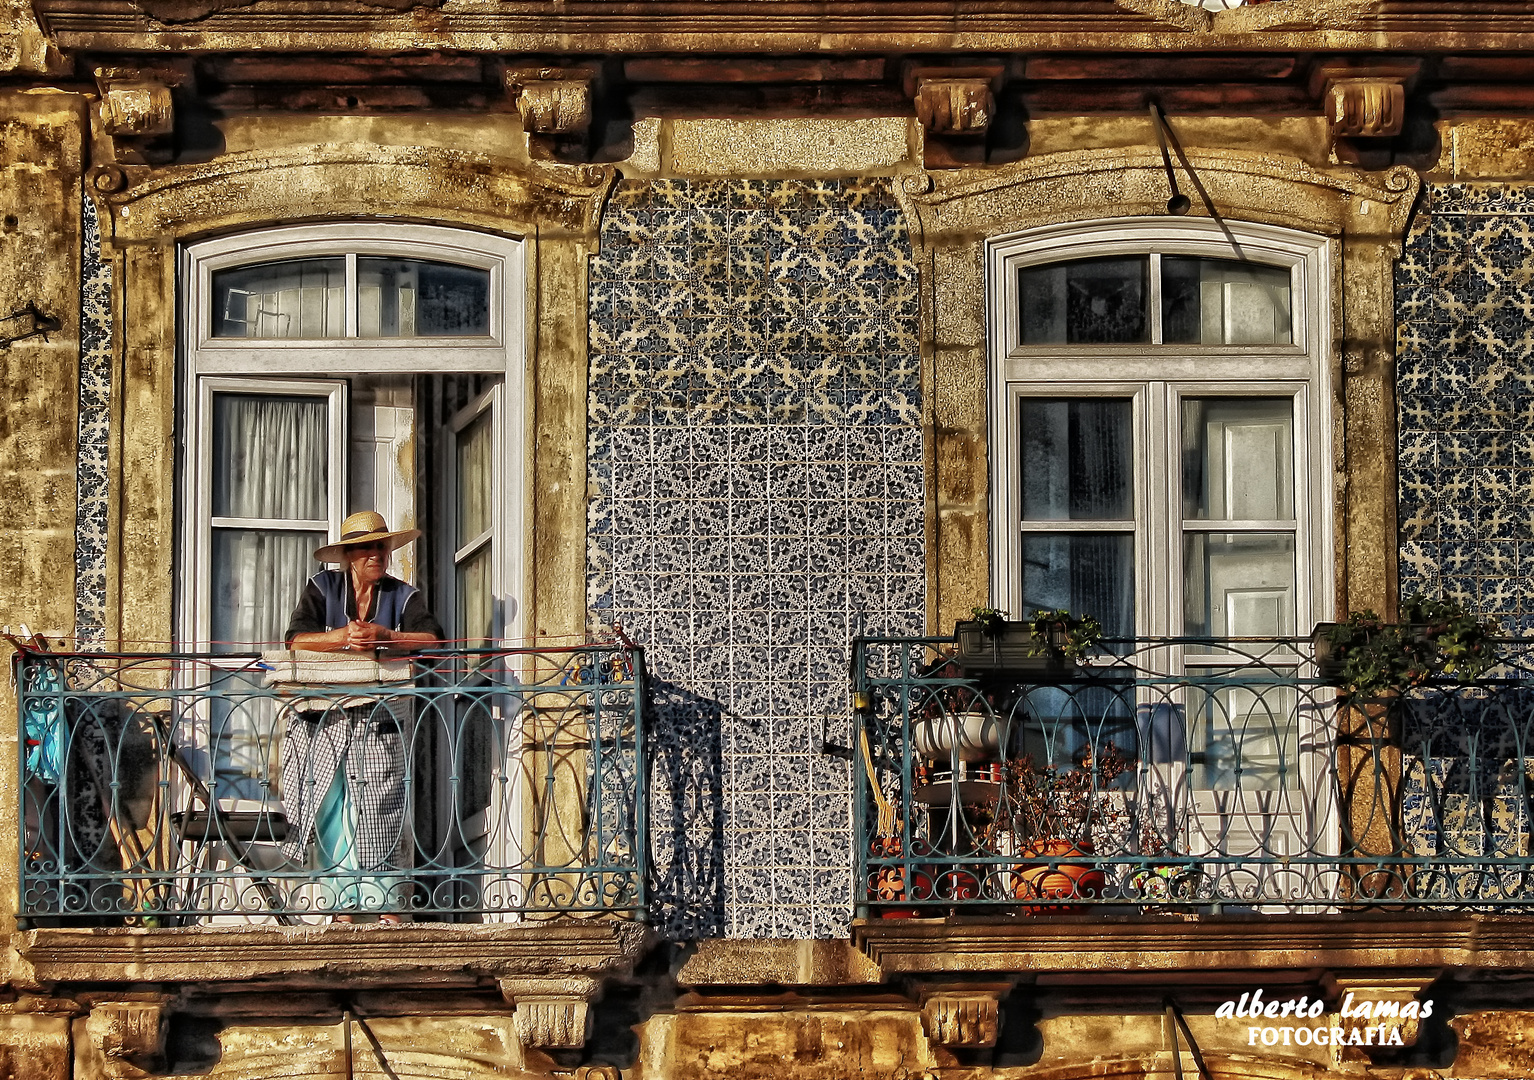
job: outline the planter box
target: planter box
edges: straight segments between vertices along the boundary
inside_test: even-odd
[[[1342,686],[1342,673],[1345,656],[1327,638],[1328,632],[1338,624],[1334,622],[1323,622],[1315,624],[1311,637],[1318,678],[1331,685]],[[1408,640],[1426,642],[1430,624],[1423,623],[1391,624],[1400,625]]]
[[[1028,623],[1007,621],[1000,633],[993,635],[985,634],[977,621],[957,622],[955,630],[957,649],[955,659],[959,667],[966,671],[1004,672],[1023,681],[1048,683],[1067,681],[1076,677],[1080,671],[1074,662],[1058,653],[1032,655],[1035,645]]]

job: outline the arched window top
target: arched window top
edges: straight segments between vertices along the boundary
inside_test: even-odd
[[[297,374],[375,372],[437,366],[456,371],[505,371],[507,353],[520,351],[523,247],[519,240],[439,227],[381,222],[283,227],[196,243],[185,248],[189,349],[195,371],[202,374],[259,369]]]
[[[1043,228],[996,238],[988,243],[995,350],[1001,357],[1025,357],[1042,353],[1125,353],[1137,356],[1251,353],[1296,355],[1310,351],[1317,340],[1323,296],[1325,238],[1251,223],[1151,218]]]

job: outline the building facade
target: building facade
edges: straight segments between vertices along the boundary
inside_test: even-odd
[[[1177,0],[822,5],[176,0],[8,0],[0,27],[0,283],[7,564],[0,613],[18,639],[6,824],[2,1071],[14,1077],[284,1076],[873,1077],[1520,1077],[1530,1075],[1528,676],[1516,660],[1476,683],[1352,705],[1314,678],[1311,627],[1368,609],[1393,619],[1412,593],[1444,598],[1520,637],[1534,628],[1534,170],[1534,9],[1523,3],[1285,0],[1210,10]],[[291,702],[385,700],[270,673],[293,602],[346,515],[369,508],[424,535],[394,558],[446,626],[450,656],[408,685],[406,925],[336,924],[368,876],[338,886],[279,846],[296,816],[280,758]],[[1073,682],[944,669],[975,608],[1093,614],[1110,642]],[[1049,853],[999,822],[1022,752],[1092,777],[1075,846]],[[966,710],[1003,729],[989,757],[915,729]],[[1050,873],[1096,866],[1096,883],[1028,899],[1027,860]],[[1290,1009],[1247,1018],[1255,992]]]

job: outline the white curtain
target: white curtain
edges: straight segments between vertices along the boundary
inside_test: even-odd
[[[329,494],[328,399],[247,394],[219,394],[214,401],[214,517],[212,563],[212,637],[218,648],[241,652],[265,643],[280,643],[290,615],[307,579],[321,568],[311,554],[327,537]],[[313,522],[303,529],[261,527],[262,521]]]

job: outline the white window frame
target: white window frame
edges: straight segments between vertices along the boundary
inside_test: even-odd
[[[523,537],[527,478],[522,456],[526,428],[525,241],[462,229],[388,222],[360,222],[286,226],[187,244],[181,251],[183,408],[181,450],[186,466],[182,488],[181,597],[177,627],[183,648],[206,649],[210,616],[211,570],[205,520],[210,516],[211,478],[200,455],[207,428],[199,411],[204,381],[218,379],[220,388],[259,388],[302,377],[400,373],[485,374],[500,376],[496,467],[502,483],[519,483],[516,497],[497,497],[495,581],[503,637],[522,636]],[[213,338],[211,334],[212,275],[220,270],[284,260],[330,256],[346,257],[350,330],[355,333],[355,262],[358,255],[429,260],[485,269],[490,275],[489,333],[482,337],[277,339]],[[339,473],[343,516],[346,468]]]
[[[1136,465],[1136,635],[1154,636],[1182,634],[1181,544],[1184,532],[1179,486],[1170,472],[1179,455],[1177,402],[1188,396],[1295,396],[1296,634],[1331,616],[1333,595],[1333,515],[1329,474],[1332,425],[1327,328],[1331,325],[1329,277],[1333,244],[1327,238],[1266,225],[1157,217],[1050,226],[992,238],[986,245],[990,370],[992,601],[998,608],[1021,612],[1020,452],[1016,405],[1021,396],[1133,398]],[[1161,310],[1159,256],[1164,254],[1229,259],[1239,257],[1290,269],[1293,341],[1285,345],[1119,344],[1093,345],[1023,345],[1019,320],[1018,272],[1022,267],[1117,255],[1150,255],[1152,266],[1148,303],[1153,341],[1159,337]],[[1059,529],[1075,531],[1088,522],[1059,522]],[[1159,488],[1147,483],[1143,470],[1159,478]]]

